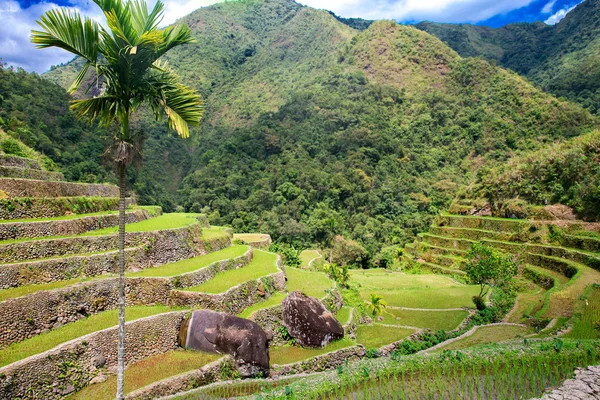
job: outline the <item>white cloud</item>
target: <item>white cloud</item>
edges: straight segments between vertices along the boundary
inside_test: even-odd
[[[549,2],[542,8],[541,12],[545,14],[550,14],[552,11],[555,4],[557,0],[553,0]]]
[[[367,19],[392,19],[400,21],[417,21],[426,20],[444,22],[465,22],[474,23],[486,20],[496,15],[505,13],[528,5],[535,0],[506,0],[502,1],[494,0],[370,0],[300,0],[301,3],[314,7],[328,9],[343,17],[359,17]]]
[[[554,25],[561,21],[569,12],[576,8],[579,3],[571,7],[562,9],[558,11],[547,19],[544,22],[549,25]]]

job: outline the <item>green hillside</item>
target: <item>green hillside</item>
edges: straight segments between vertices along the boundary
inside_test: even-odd
[[[600,68],[598,61],[600,57],[600,0],[585,0],[572,11],[557,25],[549,26],[540,22],[511,24],[497,29],[483,26],[444,24],[425,22],[417,24],[418,28],[437,36],[463,56],[475,57],[479,56],[522,74],[547,91],[557,96],[562,96],[579,103],[594,113],[598,113]]]
[[[141,203],[182,204],[187,211],[208,213],[212,224],[233,226],[237,231],[259,231],[271,234],[273,239],[302,246],[321,241],[333,232],[357,240],[373,257],[383,245],[409,242],[412,236],[429,225],[431,216],[448,206],[473,167],[494,160],[504,160],[524,150],[535,150],[543,144],[589,132],[595,120],[581,108],[543,93],[517,75],[477,59],[464,59],[439,40],[415,28],[384,21],[373,24],[363,31],[357,31],[325,11],[315,10],[287,0],[267,0],[247,2],[228,2],[197,10],[182,20],[191,26],[197,43],[172,53],[169,60],[187,83],[199,89],[207,103],[206,119],[190,141],[171,142],[167,139],[154,139],[155,125],[149,124],[145,165],[133,182]],[[75,69],[69,66],[54,69],[43,76],[64,85]],[[333,217],[338,223],[332,227],[326,223]]]

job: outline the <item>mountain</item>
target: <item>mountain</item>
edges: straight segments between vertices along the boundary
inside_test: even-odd
[[[149,133],[144,166],[133,178],[134,189],[139,190],[138,178],[157,188],[169,181],[168,200],[189,210],[207,212],[213,225],[229,224],[239,231],[263,231],[272,235],[274,239],[300,246],[323,241],[331,233],[341,234],[362,244],[373,258],[382,246],[404,243],[429,224],[431,217],[447,207],[478,167],[536,149],[559,140],[590,132],[597,120],[582,108],[538,90],[520,76],[480,59],[464,58],[434,36],[413,27],[386,21],[375,22],[360,32],[327,13],[284,0],[225,2],[198,10],[181,20],[191,26],[196,42],[171,53],[167,59],[187,84],[198,88],[206,102],[206,117],[189,141],[173,139],[180,151],[171,153],[163,145],[165,125],[147,122],[143,112],[137,119]],[[76,70],[73,63],[43,74],[45,78],[65,85]]]
[[[560,96],[579,103],[595,114],[600,112],[600,38],[600,0],[585,0],[572,11],[558,24],[550,26],[540,22],[510,24],[497,29],[483,26],[446,24],[426,22],[418,23],[416,27],[437,36],[464,57],[482,57],[525,76],[540,87],[556,96]]]

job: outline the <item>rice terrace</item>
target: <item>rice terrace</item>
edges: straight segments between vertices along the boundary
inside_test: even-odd
[[[0,13],[10,30],[0,26],[0,399],[232,399],[577,400],[600,399],[600,66],[600,0],[533,2],[518,6],[470,0],[412,3],[401,0],[330,2],[279,0],[185,1],[179,0],[7,1]]]

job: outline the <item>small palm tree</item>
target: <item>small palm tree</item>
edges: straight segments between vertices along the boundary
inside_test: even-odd
[[[368,302],[367,306],[371,313],[373,317],[375,317],[379,315],[383,312],[383,309],[387,307],[387,303],[384,301],[382,296],[371,294],[371,298],[369,304]]]
[[[79,88],[90,70],[95,72],[94,79],[88,88],[102,85],[102,92],[98,97],[72,101],[71,108],[78,118],[86,119],[91,123],[95,121],[106,127],[116,121],[121,129],[113,135],[108,153],[112,156],[118,175],[120,192],[119,215],[119,311],[117,399],[123,399],[125,346],[125,322],[124,269],[126,170],[128,165],[141,156],[141,140],[130,128],[130,116],[141,105],[149,106],[157,120],[167,116],[169,131],[175,130],[181,138],[189,137],[189,124],[198,125],[203,115],[202,99],[195,91],[182,85],[177,75],[164,63],[159,62],[159,58],[173,48],[193,41],[189,27],[181,24],[159,29],[165,7],[159,0],[150,12],[144,0],[94,0],[105,15],[108,29],[88,17],[83,17],[76,11],[63,8],[52,9],[44,14],[38,22],[42,30],[32,32],[32,41],[39,48],[57,47],[66,50],[83,59],[85,63],[69,90],[72,94]]]

